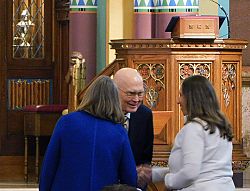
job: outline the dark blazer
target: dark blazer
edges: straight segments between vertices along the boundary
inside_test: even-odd
[[[136,165],[144,164],[146,163],[150,164],[152,160],[153,146],[154,133],[153,130],[153,121],[152,112],[149,108],[144,105],[141,105],[135,113],[131,113],[130,115],[129,126],[129,133],[128,131],[131,146],[133,154],[135,159]]]

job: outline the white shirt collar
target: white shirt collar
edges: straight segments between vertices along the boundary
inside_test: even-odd
[[[132,113],[126,113],[125,116],[127,116],[128,119],[130,119],[130,114]]]

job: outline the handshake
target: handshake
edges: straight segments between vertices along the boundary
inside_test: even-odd
[[[143,189],[144,188],[148,185],[147,184],[151,182],[152,180],[152,170],[151,165],[147,164],[142,164],[136,167],[138,177],[137,182],[137,186]]]
[[[167,173],[169,173],[169,168],[167,167],[151,167],[151,165],[147,164],[144,164],[137,166],[137,173],[138,175],[137,186],[143,189],[144,188],[151,182],[155,182],[164,181],[164,178]]]

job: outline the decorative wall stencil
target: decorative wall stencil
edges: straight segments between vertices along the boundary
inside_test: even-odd
[[[224,100],[225,106],[228,107],[230,102],[230,96],[231,92],[235,89],[236,79],[236,63],[227,63],[222,65],[222,89]]]
[[[147,86],[146,93],[145,98],[146,96],[146,101],[151,108],[155,108],[157,105],[159,101],[159,92],[163,89],[165,89],[164,79],[165,73],[165,68],[163,64],[158,64],[160,63],[154,64],[147,64],[143,63],[145,64],[139,64],[137,68],[138,72],[140,73],[143,78],[144,82],[146,85]]]
[[[135,17],[134,18],[135,38],[141,39],[156,38],[171,38],[171,33],[165,31],[166,27],[170,21],[173,16],[179,16],[184,15],[186,16],[191,15],[195,15],[199,14],[199,0],[134,0],[134,13]]]
[[[186,78],[193,75],[200,75],[206,77],[208,79],[210,79],[211,69],[211,63],[209,62],[196,63],[192,62],[181,62],[179,65],[179,74],[181,83],[185,78]]]
[[[70,9],[72,11],[96,11],[97,9],[97,0],[71,0]]]
[[[198,12],[199,10],[199,0],[135,0],[134,3],[134,8],[135,12]]]
[[[48,104],[51,102],[52,90],[52,80],[46,79],[40,80],[42,79],[9,79],[8,82],[8,109],[13,110],[17,110],[21,109],[27,105],[37,105]]]

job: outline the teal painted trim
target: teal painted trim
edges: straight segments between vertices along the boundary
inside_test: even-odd
[[[134,12],[145,13],[155,12],[153,13],[161,12],[181,12],[179,13],[188,12],[192,12],[197,13],[198,11],[198,7],[196,6],[197,7],[185,6],[181,7],[175,6],[176,7],[166,6],[169,8],[161,7],[151,7],[149,10],[148,7],[135,7]]]
[[[100,0],[102,1],[98,1],[97,10],[97,33],[96,58],[96,72],[97,74],[101,71],[106,67],[106,0]]]
[[[225,18],[225,22],[224,20],[223,24],[220,29],[220,34],[218,35],[222,38],[228,38],[228,28],[227,21]],[[229,19],[230,22],[230,17],[229,12],[230,12],[229,8],[230,4],[229,0],[218,0],[218,3],[224,8],[228,15]],[[225,16],[224,12],[221,10],[219,6],[218,7],[218,15],[221,16]]]
[[[95,12],[98,10],[95,8],[70,8],[70,11],[74,12],[73,11],[77,12],[81,11],[79,12]]]
[[[80,11],[80,9],[78,8],[70,8],[70,11]]]

